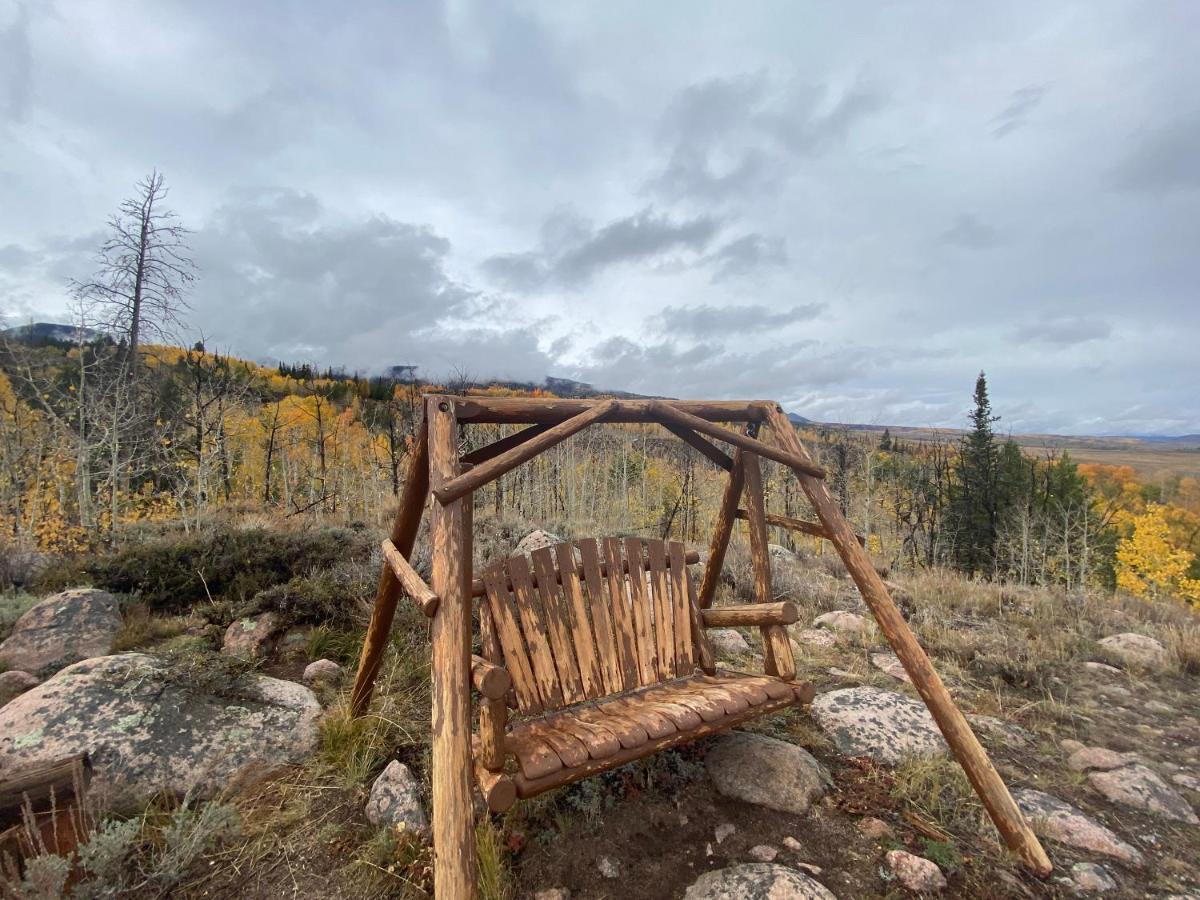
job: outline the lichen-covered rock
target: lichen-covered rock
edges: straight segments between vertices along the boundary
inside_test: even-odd
[[[330,659],[321,659],[308,664],[304,670],[302,680],[307,684],[314,685],[318,683],[334,683],[341,677],[343,670],[342,666]]]
[[[1072,880],[1077,890],[1088,892],[1102,893],[1115,889],[1117,886],[1115,882],[1108,874],[1104,867],[1096,863],[1086,862],[1074,863],[1071,870]]]
[[[1122,804],[1156,816],[1193,825],[1200,824],[1200,820],[1186,800],[1149,768],[1140,764],[1132,764],[1111,770],[1092,772],[1088,777],[1092,786],[1112,802]]]
[[[34,687],[39,683],[39,679],[27,672],[16,670],[12,670],[0,673],[0,708],[18,696]]]
[[[1032,789],[1020,789],[1013,794],[1015,800],[1037,834],[1066,845],[1080,849],[1113,857],[1128,864],[1138,866],[1142,865],[1142,856],[1138,850],[1121,840],[1110,830],[1071,805],[1050,795]]]
[[[279,633],[281,625],[277,615],[272,612],[265,612],[255,616],[237,619],[228,626],[224,636],[222,652],[239,658],[251,660],[260,659],[266,656]]]
[[[990,715],[967,715],[968,721],[976,732],[985,738],[989,737],[998,742],[1020,746],[1026,746],[1033,740],[1033,736],[1027,729]]]
[[[521,539],[514,548],[513,555],[528,555],[537,550],[556,545],[562,543],[564,539],[555,534],[545,530],[538,529],[531,532]]]
[[[1101,639],[1098,643],[1127,664],[1154,668],[1162,665],[1166,660],[1166,649],[1157,639],[1131,632],[1125,632]]]
[[[898,849],[889,851],[885,857],[887,865],[898,881],[908,889],[917,893],[938,893],[947,886],[947,882],[937,865],[928,859]]]
[[[123,623],[117,598],[104,591],[88,588],[75,588],[45,598],[26,611],[16,622],[10,635],[0,646],[0,666],[23,671],[41,677],[45,677],[75,662],[108,654]]]
[[[1068,767],[1075,771],[1109,770],[1139,761],[1138,754],[1134,752],[1126,753],[1120,753],[1106,748],[1085,746],[1072,753],[1067,760]]]
[[[705,758],[706,769],[718,791],[723,795],[779,811],[797,814],[805,813],[813,801],[822,795],[830,779],[821,765],[804,749],[788,742],[762,735],[744,732],[733,732],[715,739]]]
[[[371,789],[366,808],[366,817],[371,824],[403,827],[416,830],[427,829],[427,822],[421,802],[419,783],[408,767],[396,760],[392,760],[375,781]]]
[[[802,645],[821,647],[832,647],[836,645],[836,637],[832,631],[822,628],[792,629],[791,634],[794,641]]]
[[[839,752],[847,756],[869,756],[881,762],[896,765],[906,757],[934,755],[946,752],[947,747],[929,712],[921,702],[891,691],[868,686],[832,690],[818,696],[811,707],[813,717],[834,743]]]
[[[707,637],[715,653],[726,656],[738,656],[750,653],[751,649],[749,644],[741,633],[731,628],[718,628],[706,630]]]
[[[803,562],[795,553],[778,544],[768,544],[768,551],[771,564],[773,579],[778,588],[786,590],[795,588],[803,582],[806,572]]]
[[[836,896],[817,881],[799,872],[779,864],[759,863],[747,863],[704,873],[685,891],[684,900],[837,900]]]
[[[142,807],[159,791],[205,799],[242,781],[304,759],[317,747],[320,706],[312,692],[302,685],[263,676],[247,675],[232,682],[210,687],[174,673],[164,661],[148,655],[132,653],[90,659],[72,665],[0,709],[0,779],[15,771],[86,751],[90,754],[94,769],[91,791],[99,801],[130,807]]]
[[[891,652],[877,652],[870,655],[872,665],[895,679],[909,683],[913,682],[896,654]]]
[[[849,635],[861,632],[866,625],[866,619],[861,615],[845,610],[835,610],[823,614],[814,619],[814,626],[827,628],[839,634]]]

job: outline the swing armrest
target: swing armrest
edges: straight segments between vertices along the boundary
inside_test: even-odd
[[[471,664],[471,672],[472,682],[475,688],[484,698],[495,700],[504,698],[512,685],[511,678],[505,667],[496,664],[476,655],[472,655]]]
[[[704,628],[752,626],[790,625],[798,621],[799,615],[797,605],[789,600],[780,602],[732,605],[710,608],[701,611]]]

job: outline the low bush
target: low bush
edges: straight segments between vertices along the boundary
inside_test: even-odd
[[[38,601],[37,597],[21,592],[8,592],[0,594],[0,640],[7,638],[11,633],[16,621]]]

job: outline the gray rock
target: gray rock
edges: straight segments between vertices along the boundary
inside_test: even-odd
[[[1070,754],[1084,748],[1086,745],[1079,741],[1071,738],[1067,738],[1059,741],[1059,745],[1062,750],[1067,753]]]
[[[10,635],[0,646],[0,667],[24,671],[39,677],[45,677],[79,660],[103,656],[111,652],[115,638],[123,623],[117,598],[104,591],[88,588],[75,588],[45,598],[29,609],[17,620]]]
[[[937,865],[928,859],[898,849],[889,851],[885,858],[887,865],[898,881],[908,889],[917,893],[937,893],[946,888],[947,882]]]
[[[267,656],[276,637],[280,631],[281,625],[276,614],[272,612],[265,612],[252,617],[237,619],[229,625],[224,636],[222,652],[243,659],[260,659]]]
[[[839,752],[847,756],[869,756],[881,762],[894,765],[911,756],[935,755],[946,752],[947,747],[930,714],[921,702],[890,691],[868,686],[835,690],[819,695],[812,704],[812,714],[820,727],[830,736]]]
[[[18,696],[34,687],[39,683],[39,679],[27,672],[16,670],[12,670],[0,673],[0,708]]]
[[[714,836],[717,844],[721,844],[726,839],[736,833],[736,826],[731,823],[722,823],[717,825],[714,831]]]
[[[1089,862],[1080,862],[1074,864],[1071,869],[1072,879],[1076,888],[1081,891],[1103,893],[1114,889],[1118,886],[1101,865]]]
[[[0,779],[11,772],[85,751],[90,753],[94,768],[92,791],[100,802],[142,807],[160,790],[202,799],[308,756],[317,747],[320,704],[304,685],[252,674],[208,688],[194,677],[181,677],[163,661],[145,654],[123,654],[86,660],[70,666],[0,709]]]
[[[1176,784],[1186,789],[1196,793],[1200,793],[1200,778],[1186,773],[1177,773],[1172,776],[1172,781]]]
[[[778,544],[768,544],[768,551],[771,564],[773,579],[778,587],[784,589],[793,589],[803,583],[806,572],[803,562],[795,553]]]
[[[396,760],[392,760],[372,785],[366,808],[366,817],[371,824],[399,827],[421,831],[427,829],[427,822],[421,802],[419,783],[408,767]]]
[[[1071,805],[1050,795],[1032,789],[1022,789],[1014,792],[1014,798],[1035,832],[1047,838],[1072,847],[1113,857],[1128,864],[1138,866],[1142,865],[1142,857],[1139,851],[1121,840],[1110,830]]]
[[[608,856],[602,856],[598,861],[598,869],[602,877],[609,879],[617,879],[621,877],[621,866],[618,860]]]
[[[528,555],[537,550],[553,546],[562,543],[564,539],[555,534],[542,529],[538,529],[531,532],[521,539],[514,548],[512,555]]]
[[[872,665],[895,679],[909,683],[913,682],[896,654],[891,652],[877,652],[870,655]]]
[[[1072,753],[1067,760],[1068,767],[1075,771],[1108,770],[1123,766],[1139,761],[1138,753],[1133,752],[1121,753],[1100,747],[1090,747],[1086,746]]]
[[[313,685],[319,683],[336,683],[341,676],[344,668],[334,661],[327,659],[320,659],[307,665],[301,679],[307,684]]]
[[[866,619],[861,615],[845,610],[836,610],[818,616],[814,621],[814,626],[827,628],[839,634],[856,634],[862,631],[866,624]]]
[[[743,732],[734,732],[715,738],[705,758],[705,766],[719,794],[779,811],[797,814],[805,813],[813,801],[822,795],[830,779],[821,765],[804,749],[788,742],[762,735]]]
[[[836,896],[817,881],[799,872],[778,864],[760,863],[749,863],[703,873],[685,892],[683,900],[837,900]]]
[[[1101,639],[1098,643],[1127,664],[1155,668],[1166,662],[1166,648],[1154,638],[1131,632],[1125,632]]]
[[[1187,801],[1150,769],[1142,764],[1132,764],[1115,769],[1090,773],[1088,777],[1092,786],[1112,802],[1122,804],[1163,818],[1195,825],[1200,824],[1200,820]]]
[[[836,638],[833,632],[824,628],[809,628],[792,630],[792,637],[794,641],[802,645],[822,647],[832,647],[836,645]]]
[[[757,862],[769,863],[774,861],[779,853],[778,849],[769,845],[762,844],[753,846],[748,852],[748,855]]]
[[[1027,730],[1013,723],[1005,721],[996,717],[984,715],[968,715],[967,719],[977,732],[982,732],[985,737],[989,736],[998,741],[1021,746],[1027,746],[1033,739],[1033,735]]]
[[[731,628],[717,628],[707,630],[707,637],[715,652],[727,656],[738,656],[747,654],[751,652],[750,646],[743,635],[739,632]]]
[[[571,893],[567,888],[561,887],[554,887],[552,888],[544,889],[536,892],[533,896],[533,900],[570,900]]]

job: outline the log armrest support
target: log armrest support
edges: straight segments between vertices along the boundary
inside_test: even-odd
[[[771,603],[742,604],[708,608],[700,611],[705,628],[755,626],[789,625],[798,621],[799,615],[797,605],[789,600]]]
[[[511,678],[506,668],[491,662],[477,655],[473,655],[471,661],[471,670],[472,684],[481,696],[489,700],[503,700],[512,685]]]
[[[408,561],[391,540],[385,540],[382,544],[382,549],[386,562],[402,588],[419,606],[426,617],[431,618],[436,614],[440,599],[413,568]]]

